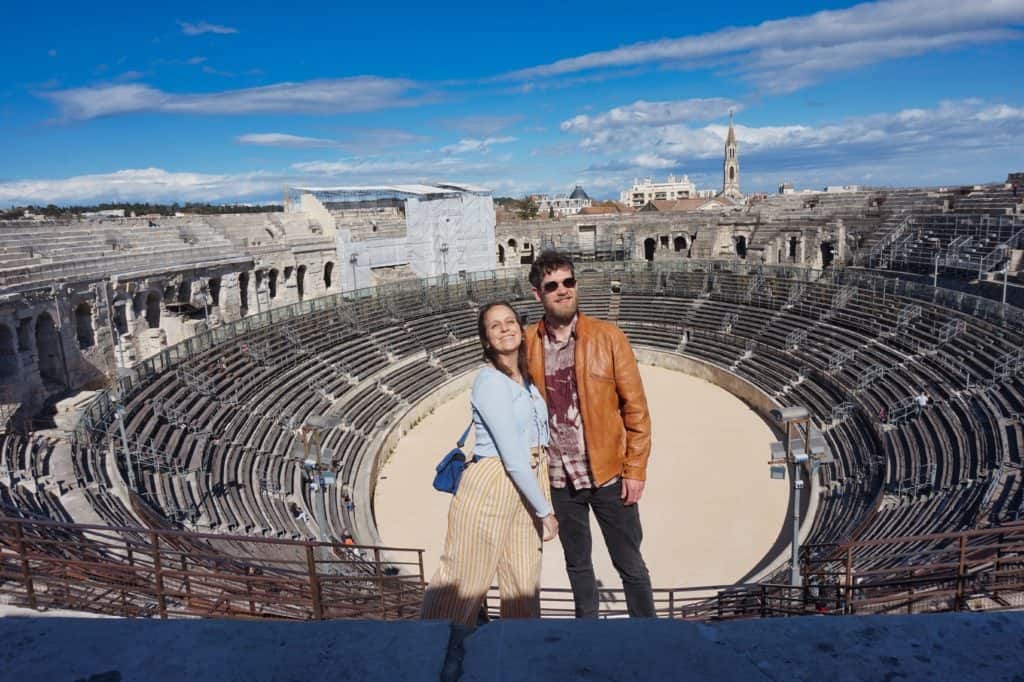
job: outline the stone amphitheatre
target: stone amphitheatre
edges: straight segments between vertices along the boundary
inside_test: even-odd
[[[508,299],[531,320],[541,314],[526,281],[526,268],[541,249],[558,247],[576,259],[583,311],[613,321],[630,337],[650,391],[656,432],[649,495],[642,504],[659,615],[702,620],[808,613],[852,614],[1007,609],[1022,605],[1024,517],[1024,311],[1017,307],[1024,213],[1018,173],[1004,183],[768,196],[705,212],[630,211],[542,220],[497,221],[489,191],[463,184],[293,190],[283,213],[0,222],[0,406],[4,427],[0,457],[0,597],[11,606],[139,617],[207,617],[265,619],[414,618],[444,530],[445,498],[428,487],[432,464],[454,441],[468,413],[466,391],[480,362],[474,311],[484,301]],[[544,616],[568,614],[557,546],[544,558]],[[605,616],[623,614],[621,591],[605,556],[598,558]],[[797,405],[810,414],[789,441],[777,413]],[[771,480],[768,461],[780,441],[791,450],[784,480]],[[792,581],[790,512],[797,503],[800,583]]]

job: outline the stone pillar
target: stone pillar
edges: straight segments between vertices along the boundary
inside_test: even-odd
[[[835,249],[835,263],[841,266],[847,265],[848,250],[847,243],[847,230],[844,221],[840,218],[835,219],[835,232],[838,243]]]
[[[221,278],[221,284],[218,304],[220,317],[226,322],[232,322],[241,318],[241,295],[239,283],[239,273],[234,272],[225,274]]]
[[[157,328],[155,329],[148,329],[138,334],[136,338],[136,356],[139,360],[143,360],[158,353],[168,346],[166,333],[163,329]]]

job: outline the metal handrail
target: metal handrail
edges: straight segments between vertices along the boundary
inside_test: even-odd
[[[87,525],[0,516],[0,591],[8,602],[33,608],[66,608],[124,616],[259,618],[310,620],[342,618],[405,619],[418,617],[424,583],[422,550],[184,532],[158,529]]]

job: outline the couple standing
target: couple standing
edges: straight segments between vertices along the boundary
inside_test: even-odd
[[[486,363],[474,383],[471,400],[476,435],[472,463],[467,468],[449,510],[448,530],[440,566],[424,595],[423,618],[446,619],[472,627],[487,590],[497,576],[503,618],[538,617],[542,542],[560,536],[578,617],[598,617],[598,587],[593,568],[590,511],[595,513],[611,559],[622,580],[630,617],[655,616],[650,577],[640,551],[642,532],[637,504],[644,489],[651,439],[650,417],[638,368],[627,338],[615,325],[578,313],[578,292],[572,261],[556,251],[544,251],[534,263],[529,276],[535,298],[544,305],[544,319],[524,330],[517,312],[507,303],[493,303],[482,307],[477,324]]]

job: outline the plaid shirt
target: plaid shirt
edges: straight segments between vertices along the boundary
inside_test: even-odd
[[[569,339],[564,343],[559,343],[548,329],[545,334],[544,345],[545,380],[550,432],[549,455],[549,475],[551,487],[564,489],[569,482],[577,490],[595,487],[587,458],[575,372],[576,317],[571,323]]]

